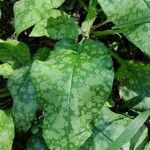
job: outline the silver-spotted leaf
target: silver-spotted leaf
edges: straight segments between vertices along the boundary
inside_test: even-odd
[[[116,26],[124,27],[122,30],[126,37],[138,47],[145,53],[150,56],[150,49],[149,51],[150,44],[149,40],[148,40],[150,36],[150,19],[146,21],[145,22],[145,18],[150,18],[150,0],[104,0],[98,0],[98,1],[106,14],[109,20],[110,20],[116,24]]]
[[[16,2],[14,6],[15,20],[15,25],[16,33],[19,34],[23,31],[30,27],[39,22],[43,19],[49,17],[53,17],[54,13],[53,8],[58,8],[65,0],[32,0],[21,0],[17,2]]]
[[[120,82],[120,97],[124,99],[126,103],[130,108],[140,111],[145,111],[150,109],[150,71],[150,65],[146,65],[139,63],[130,62],[126,62],[122,64],[118,72],[117,77]]]
[[[15,67],[20,67],[27,64],[30,60],[30,57],[29,48],[23,43],[15,40],[11,40],[5,41],[0,40],[0,61],[5,62],[3,63],[8,63],[14,66]]]
[[[79,28],[74,19],[63,13],[61,15],[55,18],[53,17],[45,19],[42,20],[42,21],[35,25],[34,29],[33,30],[30,35],[31,36],[36,37],[41,36],[45,36],[49,37],[53,39],[74,39],[78,36],[79,32]]]
[[[14,132],[14,125],[13,120],[10,113],[8,112],[6,112],[2,110],[0,110],[0,150],[11,150],[12,148],[13,141],[15,133]]]
[[[14,71],[12,67],[12,66],[7,63],[3,63],[5,64],[1,64],[0,67],[0,76],[3,76],[4,78],[8,78],[12,73]]]
[[[34,62],[31,71],[32,80],[37,92],[38,97],[43,105],[44,109],[43,135],[49,149],[78,149],[85,141],[91,134],[92,130],[92,122],[95,123],[100,114],[100,110],[106,101],[109,95],[112,85],[114,75],[112,67],[112,62],[110,57],[105,46],[101,43],[90,40],[86,40],[80,45],[75,44],[71,41],[61,41],[55,46],[54,50],[45,62],[37,61]]]
[[[91,135],[81,147],[80,149],[83,150],[107,150],[112,142],[116,140],[118,137],[126,128],[130,123],[133,120],[123,115],[122,115],[114,113],[111,111],[105,106],[104,106],[101,112],[100,119],[99,119],[100,121],[99,122],[93,130],[93,132]],[[127,143],[123,145],[120,149],[121,150],[142,150],[148,142],[148,129],[145,127],[147,126],[142,126],[131,140]],[[116,149],[114,150],[119,150],[117,149]]]
[[[13,103],[12,112],[15,125],[15,127],[19,132],[22,131],[26,131],[30,128],[31,124],[35,117],[36,112],[38,108],[38,105],[36,99],[36,95],[35,90],[32,84],[30,76],[30,67],[22,67],[21,69],[15,70],[8,80],[8,86],[11,94],[13,98]]]

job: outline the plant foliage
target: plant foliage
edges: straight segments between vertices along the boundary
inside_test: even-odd
[[[15,30],[13,34],[13,38],[1,38],[0,43],[0,78],[3,82],[2,87],[0,84],[0,150],[22,149],[33,150],[150,150],[149,138],[150,92],[150,67],[149,63],[150,49],[149,51],[150,44],[149,40],[150,34],[150,0],[139,0],[135,1],[129,0],[87,0],[72,1],[66,0],[20,0],[13,3],[14,21],[13,26]],[[16,141],[18,135],[23,135],[26,134],[26,140],[24,145],[20,142]],[[133,57],[128,58],[122,54],[122,50],[125,54],[140,56],[138,61]],[[9,101],[7,108],[2,106]],[[6,4],[2,0],[0,6]],[[35,48],[33,42],[37,40]],[[43,38],[46,44],[41,43]],[[121,47],[124,42],[126,47]]]

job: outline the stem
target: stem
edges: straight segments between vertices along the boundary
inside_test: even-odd
[[[99,37],[104,36],[111,35],[119,33],[122,33],[122,29],[116,29],[112,30],[98,31],[97,31],[91,33],[95,36],[101,36]]]
[[[114,57],[120,64],[125,61],[123,60],[125,59],[123,59],[116,53],[112,51],[114,50],[108,49],[108,51],[112,57]]]
[[[104,20],[106,21],[99,23],[101,24],[98,24],[92,27],[92,30],[94,30],[108,23],[109,22],[111,21],[107,20]]]

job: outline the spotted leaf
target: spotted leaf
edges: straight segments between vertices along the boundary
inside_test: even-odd
[[[49,149],[78,149],[86,140],[91,134],[93,125],[98,119],[100,115],[100,111],[102,107],[106,101],[109,95],[112,85],[114,73],[113,74],[112,63],[110,56],[108,55],[106,47],[101,43],[90,40],[86,40],[80,45],[75,44],[71,41],[62,41],[56,44],[54,50],[45,62],[37,61],[34,62],[31,71],[32,80],[35,87],[39,100],[42,100],[40,104],[43,104],[44,112],[43,135]]]
[[[109,20],[110,20],[116,24],[116,26],[121,27],[123,32],[128,39],[132,42],[145,53],[150,56],[150,49],[149,51],[150,44],[149,40],[148,40],[150,36],[150,0],[104,0],[98,0],[98,1],[106,14]]]
[[[140,111],[145,111],[150,109],[150,90],[149,92],[150,84],[150,65],[145,65],[140,63],[128,62],[124,62],[118,72],[117,77],[120,82],[120,97],[124,99],[126,103],[130,108]]]
[[[19,34],[23,31],[30,27],[39,22],[43,19],[55,15],[54,12],[53,8],[57,8],[66,0],[38,0],[40,1],[34,0],[21,0],[17,2],[16,2],[14,6],[15,20],[15,25],[16,33]]]
[[[13,120],[9,112],[6,112],[2,110],[0,110],[0,150],[11,150],[12,148],[12,146],[15,132],[14,134],[14,125]]]
[[[15,127],[19,132],[22,131],[26,131],[30,128],[31,124],[35,117],[35,114],[38,108],[38,103],[37,105],[36,99],[35,90],[32,84],[30,77],[30,67],[23,67],[23,68],[16,70],[13,73],[10,77],[8,81],[8,86],[14,101],[13,102],[13,106],[12,110],[13,118],[15,123]]]
[[[14,68],[22,67],[22,66],[27,64],[30,60],[30,55],[28,46],[21,42],[15,40],[1,41],[0,39],[0,61],[5,62],[3,63],[8,63],[14,66]]]
[[[79,33],[79,28],[74,19],[73,19],[67,15],[63,13],[61,15],[55,18],[53,17],[47,19],[43,19],[40,23],[36,24],[36,25],[30,35],[31,36],[36,37],[41,36],[45,36],[49,37],[53,39],[66,39],[64,38],[68,39],[70,39],[68,38],[73,39],[77,37]]]
[[[81,147],[80,149],[83,150],[107,150],[108,146],[111,150],[111,148],[109,147],[112,142],[116,140],[121,133],[125,130],[127,126],[131,123],[132,119],[129,118],[125,116],[118,114],[115,113],[109,110],[105,105],[102,109],[100,117],[99,122],[95,127],[93,130],[93,132],[91,135]],[[123,145],[119,150],[140,150],[144,149],[144,148],[148,142],[148,129],[143,125],[129,142]]]

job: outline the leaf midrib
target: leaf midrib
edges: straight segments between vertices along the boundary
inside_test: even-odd
[[[77,61],[77,59],[79,55],[79,53],[76,53],[76,56],[74,53],[75,59],[75,60],[73,64],[73,68],[71,74],[69,84],[69,88],[67,101],[68,103],[68,129],[67,127],[68,137],[67,135],[68,141],[67,139],[68,143],[67,146],[68,150],[69,150],[70,146],[69,148],[70,138],[69,139],[70,130],[69,132],[70,124],[70,100],[72,88],[73,78],[76,67]]]

